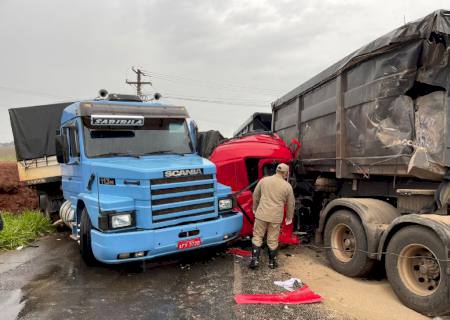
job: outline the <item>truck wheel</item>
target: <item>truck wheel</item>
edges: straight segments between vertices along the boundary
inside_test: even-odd
[[[361,277],[367,275],[375,265],[376,261],[368,257],[367,252],[367,241],[365,231],[359,219],[351,212],[347,210],[339,210],[330,216],[325,228],[324,241],[326,248],[326,255],[333,269],[344,275],[352,277]]]
[[[39,193],[39,207],[41,210],[44,216],[53,222],[51,219],[50,205],[49,202],[48,197],[46,193]]]
[[[446,267],[443,261],[447,259],[443,243],[434,232],[425,227],[417,226],[409,226],[402,229],[395,234],[390,241],[387,250],[385,262],[387,277],[394,291],[402,302],[410,308],[429,316],[434,316],[443,315],[450,312],[450,301],[448,276],[446,273]]]
[[[91,243],[91,222],[88,214],[86,208],[84,208],[81,215],[80,228],[80,252],[83,259],[88,266],[93,266],[97,264],[97,261],[93,253]]]

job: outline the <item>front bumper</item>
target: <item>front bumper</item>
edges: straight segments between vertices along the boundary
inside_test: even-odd
[[[191,239],[201,237],[201,245],[194,248],[182,250],[183,251],[207,247],[221,244],[229,241],[238,236],[242,226],[242,213],[229,213],[214,220],[187,224],[159,229],[114,233],[107,233],[96,230],[91,231],[92,248],[95,258],[101,262],[111,264],[150,259],[156,257],[170,254],[180,252],[177,248],[178,241]],[[145,256],[137,258],[122,259],[118,259],[118,255],[122,253],[140,252],[141,251],[148,252]],[[198,229],[199,233],[194,236],[180,238],[178,234]],[[229,238],[224,239],[225,235]]]

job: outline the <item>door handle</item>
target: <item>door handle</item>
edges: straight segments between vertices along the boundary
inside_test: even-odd
[[[124,184],[127,185],[135,185],[139,186],[140,184],[140,180],[124,180]]]
[[[95,177],[95,174],[91,174],[87,185],[87,189],[90,191],[92,190],[92,185],[94,181]]]

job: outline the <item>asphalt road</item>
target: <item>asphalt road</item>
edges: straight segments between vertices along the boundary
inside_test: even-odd
[[[265,265],[257,271],[251,271],[247,269],[248,258],[242,258],[224,254],[223,249],[201,250],[182,255],[168,257],[151,262],[147,262],[144,269],[141,264],[132,264],[109,266],[87,267],[80,257],[77,244],[67,238],[66,234],[57,234],[38,241],[34,246],[17,251],[0,254],[0,318],[4,320],[15,319],[191,319],[342,319],[321,304],[303,305],[237,305],[234,301],[234,295],[241,293],[271,293],[284,291],[273,284],[273,280],[285,280],[291,276],[280,270],[272,271]]]

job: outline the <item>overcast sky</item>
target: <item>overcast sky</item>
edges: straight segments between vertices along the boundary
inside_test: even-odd
[[[111,92],[134,93],[134,88],[125,84],[125,79],[134,79],[130,66],[140,66],[152,76],[153,87],[145,86],[145,92],[151,94],[156,90],[165,97],[163,101],[178,105],[185,105],[202,130],[217,129],[228,137],[253,112],[270,112],[270,102],[305,81],[352,51],[381,35],[409,21],[422,17],[437,9],[447,9],[448,0],[407,1],[385,0],[352,1],[336,0],[278,0],[270,1],[256,0],[216,1],[122,0],[87,1],[43,0],[0,0],[0,142],[12,141],[12,136],[7,108],[94,98],[101,87]]]

